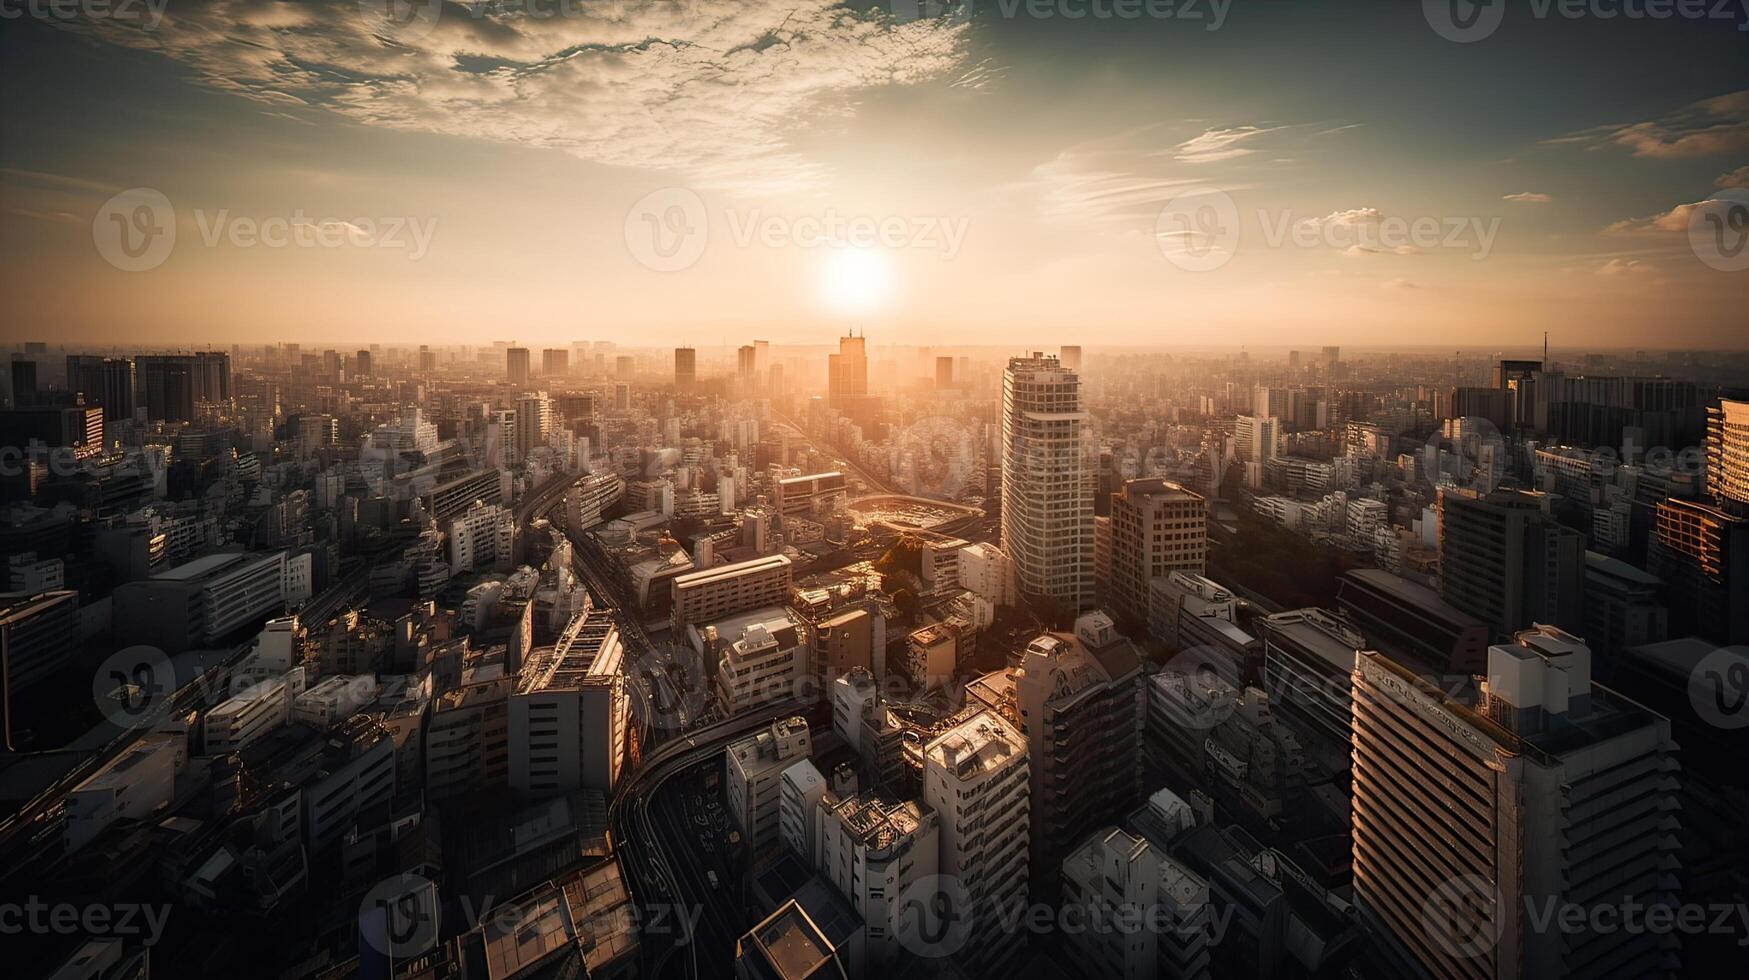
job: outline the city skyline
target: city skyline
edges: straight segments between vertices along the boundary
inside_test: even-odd
[[[544,20],[511,8],[416,5],[407,24],[384,22],[368,3],[170,5],[149,25],[86,17],[24,17],[5,33],[6,126],[34,134],[0,147],[0,239],[17,258],[0,274],[21,328],[97,345],[143,336],[195,344],[288,337],[458,342],[482,327],[538,345],[631,329],[655,343],[696,343],[748,331],[787,344],[860,326],[902,344],[1085,332],[1088,345],[1287,345],[1303,333],[1354,346],[1418,339],[1500,345],[1576,323],[1597,346],[1739,347],[1744,277],[1705,261],[1706,215],[1749,191],[1749,93],[1729,69],[1744,34],[1719,17],[1654,19],[1511,15],[1483,40],[1452,40],[1416,5],[1170,5],[1171,15],[1064,18],[1055,6],[982,5],[969,19],[931,5],[651,3],[565,4]],[[176,234],[175,247],[132,273],[104,259],[106,201],[137,187]],[[142,202],[123,198],[124,226]]]

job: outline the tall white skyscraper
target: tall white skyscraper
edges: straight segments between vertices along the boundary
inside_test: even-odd
[[[1019,590],[1052,598],[1073,609],[1087,608],[1093,601],[1094,484],[1083,444],[1088,415],[1082,409],[1078,376],[1055,358],[1036,353],[1012,359],[1004,373],[1001,444],[1002,472],[1001,502],[1002,548],[1013,561]]]

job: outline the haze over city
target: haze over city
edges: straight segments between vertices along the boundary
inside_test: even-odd
[[[0,0],[0,793],[0,949],[9,975],[56,980],[935,980],[1718,980],[1749,966],[1749,79],[1749,0]]]

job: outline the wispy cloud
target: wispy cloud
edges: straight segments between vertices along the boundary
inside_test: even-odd
[[[1503,200],[1510,202],[1539,204],[1552,202],[1552,197],[1547,194],[1535,192],[1522,192],[1503,196]]]
[[[824,176],[820,165],[791,146],[790,129],[810,115],[843,112],[858,92],[880,86],[954,80],[962,67],[966,25],[950,18],[898,21],[879,7],[860,13],[835,0],[740,0],[731,4],[644,0],[567,4],[565,15],[534,17],[517,5],[441,2],[439,16],[396,28],[357,0],[215,0],[178,9],[151,33],[117,19],[82,19],[67,26],[121,45],[154,50],[189,66],[207,84],[289,114],[325,109],[371,125],[559,149],[585,159],[611,165],[678,170],[700,185],[776,192],[816,183]],[[968,88],[989,84],[999,73],[986,64],[956,77]]]
[[[1256,149],[1242,145],[1264,135],[1280,131],[1283,127],[1258,128],[1252,125],[1225,129],[1211,129],[1198,136],[1179,144],[1174,155],[1179,162],[1196,164],[1218,162],[1252,154]]]
[[[1547,141],[1551,143],[1585,145],[1589,150],[1616,145],[1630,149],[1634,156],[1657,159],[1680,159],[1739,152],[1749,149],[1749,89],[1702,100],[1683,107],[1659,119],[1606,125],[1572,133]]]

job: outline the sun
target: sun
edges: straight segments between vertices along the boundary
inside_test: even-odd
[[[884,306],[891,293],[891,269],[888,257],[879,249],[841,246],[828,249],[820,269],[819,289],[821,298],[830,309],[843,314],[867,314]]]

